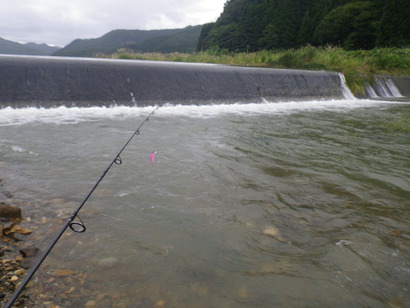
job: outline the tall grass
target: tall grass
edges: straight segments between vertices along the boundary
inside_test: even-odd
[[[245,53],[232,53],[223,49],[215,48],[208,51],[191,54],[177,53],[164,54],[160,53],[136,53],[126,49],[120,49],[116,53],[109,55],[95,55],[98,57],[107,57],[117,59],[127,59],[183,62],[211,63],[244,66],[268,67],[294,69],[323,70],[339,72],[344,74],[349,87],[355,95],[363,95],[365,90],[366,83],[372,83],[374,74],[403,75],[410,75],[410,48],[382,48],[366,51],[362,50],[356,51],[347,51],[337,47],[325,47],[323,48],[308,46],[299,49],[264,51]]]

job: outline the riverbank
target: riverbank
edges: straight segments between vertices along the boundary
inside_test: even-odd
[[[299,49],[293,49],[282,51],[263,51],[247,53],[230,53],[225,50],[217,49],[192,54],[170,53],[172,54],[152,53],[138,53],[132,52],[126,49],[121,49],[111,55],[99,54],[95,57],[99,57],[117,59],[126,59],[183,62],[212,63],[245,66],[318,70],[325,70],[329,71],[340,72],[344,74],[348,85],[351,90],[356,96],[361,97],[365,96],[366,84],[374,84],[374,75],[406,76],[410,76],[410,48],[382,48],[371,50],[348,51],[335,47],[318,48],[318,47],[307,46]]]
[[[22,200],[15,200],[12,193],[8,190],[4,188],[4,181],[0,178],[0,301],[3,301],[7,295],[13,293],[17,285],[21,280],[26,270],[28,264],[24,265],[24,255],[27,256],[24,247],[25,237],[33,232],[31,229],[25,228],[21,225],[22,221],[22,210],[20,207]]]
[[[0,303],[5,303],[14,292],[24,277],[27,271],[32,267],[38,256],[39,248],[37,245],[49,232],[41,232],[41,228],[50,220],[42,216],[38,217],[38,215],[43,215],[44,211],[40,203],[33,200],[29,201],[21,199],[17,196],[19,188],[11,184],[6,180],[0,178]],[[22,295],[15,303],[16,306],[24,305],[26,297]]]

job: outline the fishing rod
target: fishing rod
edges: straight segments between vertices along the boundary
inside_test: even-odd
[[[86,231],[86,228],[80,217],[78,215],[79,212],[98,186],[108,172],[114,164],[121,165],[122,161],[121,154],[136,135],[140,135],[140,130],[143,125],[148,122],[150,117],[160,106],[156,106],[154,110],[148,115],[134,132],[121,149],[112,161],[108,166],[99,179],[92,188],[88,194],[82,202],[67,220],[61,229],[52,241],[48,248],[44,252],[34,266],[20,284],[4,307],[5,308],[10,308],[19,296],[33,276],[46,258],[65,231],[69,227],[73,231],[78,233],[82,233]],[[77,217],[79,221],[74,221]]]

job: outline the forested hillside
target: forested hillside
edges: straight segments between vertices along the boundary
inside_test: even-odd
[[[195,52],[197,46],[198,38],[200,34],[202,28],[201,24],[196,26],[189,26],[175,33],[171,34],[157,36],[150,39],[145,40],[141,42],[127,45],[126,48],[137,52],[151,52],[170,53],[175,52],[186,53],[190,53]]]
[[[39,44],[31,43],[23,44],[0,38],[0,54],[4,54],[27,55],[50,55],[57,50],[61,47],[52,47],[45,44]]]
[[[249,51],[296,48],[310,44],[314,46],[323,46],[327,45],[338,46],[351,50],[360,49],[371,49],[377,47],[401,47],[410,45],[410,0],[374,0],[368,1],[346,0],[228,0],[225,4],[224,11],[216,22],[204,25],[198,42],[197,51],[212,49],[226,49],[230,51]]]
[[[113,30],[99,38],[87,39],[77,39],[55,53],[54,55],[61,56],[91,56],[96,53],[112,52],[117,49],[125,47],[129,44],[135,44],[154,37],[164,35],[177,33],[181,29],[171,29],[169,30]]]
[[[57,51],[54,55],[59,56],[74,56],[83,57],[92,56],[99,53],[110,53],[114,52],[118,49],[126,48],[138,52],[194,52],[196,47],[202,26],[191,26],[181,29],[147,30],[114,30],[98,38],[90,39],[77,39],[65,47]]]

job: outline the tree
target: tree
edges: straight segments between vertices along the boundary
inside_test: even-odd
[[[279,38],[280,44],[282,48],[287,48],[298,47],[298,32],[300,25],[301,18],[300,5],[300,1],[296,0],[282,0],[280,5],[278,9],[278,18],[276,24],[278,31]]]
[[[262,35],[259,39],[260,48],[266,49],[279,48],[288,48],[297,47],[300,45],[298,37],[298,33],[304,13],[303,9],[306,5],[306,0],[281,0],[277,1],[270,1],[270,11],[265,5],[265,11],[270,15],[261,20],[265,21],[262,31]]]
[[[275,25],[272,23],[267,25],[263,32],[263,36],[259,41],[259,47],[260,45],[262,49],[268,49],[266,50],[278,48],[280,45],[278,30]]]
[[[316,44],[321,45],[330,44],[340,46],[349,49],[371,49],[375,47],[376,39],[376,23],[379,17],[379,10],[369,1],[363,2],[354,2],[341,6],[335,8],[326,15],[316,29],[313,38]]]
[[[222,48],[232,51],[256,51],[261,49],[296,48],[307,44],[316,45],[336,45],[349,49],[370,49],[376,46],[404,46],[410,44],[410,11],[409,0],[228,0],[220,17],[215,23],[204,26],[198,43],[198,50],[205,50],[211,48]]]
[[[198,53],[200,51],[206,50],[210,48],[208,37],[210,33],[213,28],[215,23],[214,23],[203,24],[202,29],[199,38],[198,37],[197,49]]]
[[[382,47],[389,46],[389,47],[396,46],[401,47],[410,45],[410,6],[408,0],[386,0],[386,4],[383,10],[382,16],[380,21],[377,45]]]
[[[310,16],[310,12],[311,11],[307,10],[302,20],[298,36],[298,40],[301,45],[305,45],[309,43],[311,44],[312,42],[312,36],[315,30],[313,18]]]

